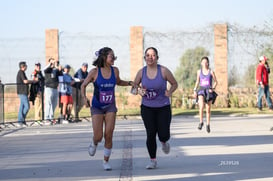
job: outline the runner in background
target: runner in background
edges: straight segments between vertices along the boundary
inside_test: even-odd
[[[201,60],[201,69],[197,71],[197,76],[196,83],[194,89],[194,97],[197,98],[197,102],[199,103],[199,117],[200,123],[199,121],[198,129],[201,130],[203,126],[203,111],[206,104],[206,119],[207,123],[206,128],[207,132],[210,133],[210,124],[211,110],[211,106],[214,102],[217,96],[217,95],[214,91],[217,85],[217,80],[215,74],[209,67],[209,61],[208,57],[202,57]],[[199,89],[196,88],[200,87],[199,88]]]

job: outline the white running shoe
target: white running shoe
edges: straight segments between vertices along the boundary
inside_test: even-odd
[[[69,124],[69,121],[67,120],[62,120],[61,123],[64,124]]]
[[[155,169],[157,166],[157,161],[155,160],[150,160],[150,162],[146,167],[146,169]]]
[[[16,126],[16,127],[20,128],[24,128],[28,126],[27,125],[25,122],[18,122]]]
[[[89,154],[90,156],[94,156],[96,152],[97,145],[95,145],[92,143],[91,143],[88,149]]]
[[[108,161],[103,160],[105,161],[103,161],[103,166],[104,170],[108,171],[112,170],[112,168]]]
[[[170,151],[170,144],[167,142],[163,143],[162,144],[162,151],[166,154],[168,154]]]

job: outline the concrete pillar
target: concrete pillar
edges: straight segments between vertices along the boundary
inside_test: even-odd
[[[135,26],[130,28],[130,77],[133,81],[137,72],[137,71],[143,67],[143,27],[139,26]]]
[[[216,91],[219,95],[221,99],[221,97],[227,98],[228,94],[228,51],[227,32],[227,24],[217,24],[215,25],[214,26],[214,55],[215,73],[217,78],[218,84]],[[222,105],[226,107],[227,103],[225,103],[226,105]]]
[[[59,30],[57,29],[47,29],[45,32],[45,50],[46,60],[46,64],[48,63],[48,59],[51,57],[55,59],[55,60],[59,60]]]

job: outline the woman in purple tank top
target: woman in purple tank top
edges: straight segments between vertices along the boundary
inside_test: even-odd
[[[95,154],[98,143],[102,141],[103,135],[105,140],[104,147],[104,155],[103,166],[104,170],[112,170],[111,166],[109,163],[109,159],[111,154],[112,144],[112,139],[115,126],[116,114],[117,110],[115,102],[115,85],[128,86],[133,85],[132,81],[127,81],[121,80],[119,76],[119,72],[118,68],[113,66],[116,58],[112,49],[108,47],[105,47],[96,52],[97,59],[92,63],[96,67],[91,70],[81,86],[81,94],[82,94],[86,104],[88,107],[90,104],[86,97],[86,87],[91,81],[94,85],[94,92],[91,109],[92,122],[93,132],[93,138],[88,151],[90,156],[94,156]]]
[[[214,88],[215,90],[217,84],[217,80],[215,74],[209,67],[209,61],[208,57],[202,57],[201,60],[201,69],[197,71],[197,78],[196,83],[194,89],[194,95],[197,99],[199,104],[199,114],[200,122],[197,129],[201,130],[203,126],[203,111],[205,104],[206,106],[206,114],[207,122],[206,129],[209,134],[210,132],[210,121],[211,109],[211,105],[215,100],[217,95],[214,91]],[[199,87],[198,91],[197,87]]]
[[[134,87],[140,87],[140,83],[142,88],[139,89],[138,92],[142,97],[141,110],[141,114],[146,130],[147,139],[146,140],[146,145],[149,153],[150,159],[150,163],[145,167],[148,169],[152,169],[156,168],[157,164],[156,157],[157,146],[156,141],[156,135],[157,135],[162,145],[162,149],[164,153],[168,154],[170,150],[170,146],[168,142],[170,136],[171,110],[170,102],[170,98],[172,94],[177,88],[177,82],[174,77],[172,73],[165,67],[158,64],[158,53],[154,46],[146,49],[144,58],[146,63],[146,66],[139,70],[136,76],[134,83]],[[171,85],[169,89],[167,89],[167,81]]]

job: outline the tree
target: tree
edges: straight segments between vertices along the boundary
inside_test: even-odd
[[[243,78],[244,82],[243,82],[245,87],[255,87],[256,71],[256,69],[258,65],[258,60],[256,64],[252,64],[248,66],[247,70]],[[266,45],[263,45],[263,49],[260,51],[259,56],[264,55],[269,58],[269,65],[272,71],[272,66],[270,64],[270,60],[273,60],[273,49],[272,45],[268,44],[264,44]],[[271,83],[273,81],[269,81],[271,85]]]
[[[191,88],[194,86],[196,79],[196,73],[197,71],[200,67],[200,62],[202,57],[205,56],[209,56],[209,53],[205,48],[201,47],[197,47],[194,49],[189,49],[184,53],[180,59],[180,64],[178,68],[176,69],[175,73],[175,77],[179,84],[180,86],[181,84],[183,88]]]

